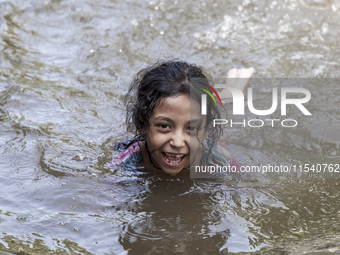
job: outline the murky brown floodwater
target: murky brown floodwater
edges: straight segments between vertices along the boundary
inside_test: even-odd
[[[142,1],[104,0],[100,1],[30,0],[0,1],[0,254],[216,254],[220,253],[303,254],[340,254],[340,199],[339,172],[327,175],[302,174],[265,175],[253,180],[234,180],[219,182],[153,175],[132,169],[123,169],[113,175],[105,166],[117,152],[112,151],[114,143],[130,137],[125,131],[125,109],[122,100],[132,76],[140,69],[160,58],[181,58],[202,66],[213,77],[222,77],[231,67],[254,66],[256,70],[255,77],[275,78],[309,78],[313,97],[308,107],[314,114],[309,118],[293,115],[300,122],[297,129],[239,128],[227,129],[228,149],[244,164],[252,165],[264,163],[319,163],[336,164],[340,162],[340,89],[338,80],[329,78],[339,78],[340,40],[340,4],[336,0],[234,1]]]

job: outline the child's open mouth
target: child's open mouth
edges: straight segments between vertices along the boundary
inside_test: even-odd
[[[162,152],[162,157],[165,163],[170,166],[176,166],[180,165],[186,155],[187,154],[175,154],[164,152]]]

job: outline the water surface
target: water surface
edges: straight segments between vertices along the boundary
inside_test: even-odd
[[[231,67],[256,67],[255,77],[275,78],[324,78],[324,83],[312,84],[313,92],[317,97],[309,106],[314,115],[309,119],[297,117],[301,124],[294,132],[283,129],[228,129],[224,138],[230,150],[242,164],[278,163],[339,163],[339,118],[340,93],[335,78],[339,78],[340,40],[339,27],[340,5],[335,1],[292,0],[282,1],[169,1],[103,0],[71,1],[55,0],[37,1],[1,0],[0,8],[0,253],[9,254],[174,254],[260,253],[267,254],[317,254],[340,253],[339,188],[338,175],[325,176],[267,175],[260,178],[219,182],[156,175],[133,169],[122,169],[113,175],[105,166],[118,152],[113,151],[113,144],[132,136],[125,131],[125,107],[122,100],[134,73],[161,58],[179,58],[201,65],[213,77],[223,77]]]

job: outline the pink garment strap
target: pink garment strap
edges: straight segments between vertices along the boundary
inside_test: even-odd
[[[238,172],[239,170],[240,172],[241,166],[241,164],[234,158],[235,157],[231,155],[232,161],[230,162],[230,166],[235,166]]]
[[[130,158],[130,156],[134,154],[135,153],[140,151],[139,142],[135,142],[130,146],[122,153],[118,156],[112,160],[110,165],[113,166],[121,165],[121,164],[125,163],[126,160]]]

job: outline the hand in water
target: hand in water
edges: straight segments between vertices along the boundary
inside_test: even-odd
[[[226,80],[226,84],[235,87],[239,87],[243,92],[247,89],[248,83],[253,74],[255,70],[251,67],[252,68],[246,68],[238,69],[234,68],[228,71]],[[227,89],[223,89],[221,93],[220,94],[221,98],[224,99],[231,98],[232,96],[231,92]]]

